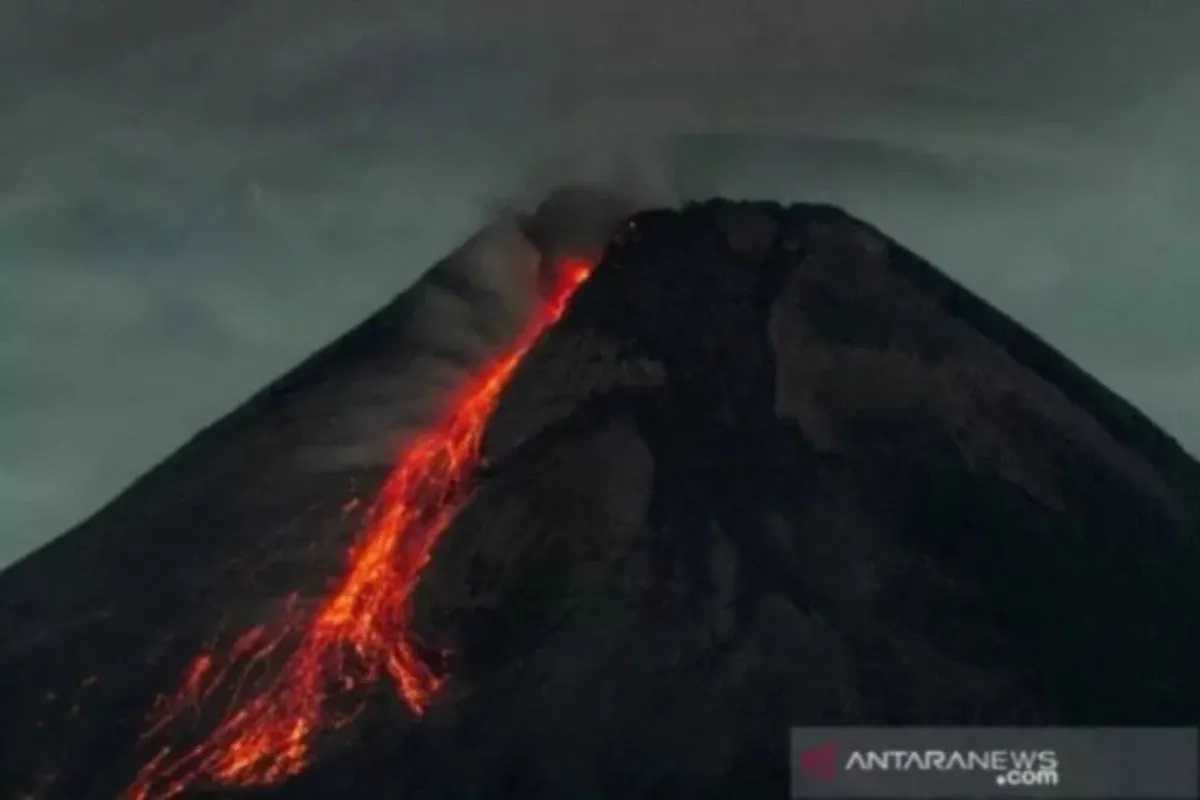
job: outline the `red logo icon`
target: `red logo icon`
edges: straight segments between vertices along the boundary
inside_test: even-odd
[[[831,782],[837,778],[840,766],[840,748],[836,742],[826,742],[806,749],[799,755],[799,764],[802,774],[808,779],[821,782]]]

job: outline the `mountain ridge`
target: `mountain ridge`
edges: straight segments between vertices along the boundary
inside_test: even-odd
[[[888,722],[1044,723],[1193,722],[1198,712],[1195,623],[1199,465],[1148,419],[1035,336],[878,231],[831,206],[711,202],[634,214],[613,235],[602,261],[557,325],[526,355],[488,425],[476,487],[438,547],[414,599],[414,626],[429,652],[445,652],[449,680],[423,720],[411,719],[381,685],[354,726],[330,734],[310,772],[252,796],[291,798],[403,790],[412,796],[716,796],[750,786],[778,794],[785,782],[788,724]],[[113,797],[149,755],[139,737],[154,696],[171,690],[192,656],[280,616],[292,596],[302,612],[326,593],[387,465],[370,457],[314,463],[343,438],[382,436],[420,422],[423,406],[388,403],[404,385],[412,294],[399,297],[206,430],[69,535],[0,574],[0,616],[13,634],[0,651],[0,697],[13,712],[0,734],[0,784],[48,797]],[[243,796],[215,785],[205,796]]]

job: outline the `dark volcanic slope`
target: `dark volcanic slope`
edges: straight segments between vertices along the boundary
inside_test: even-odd
[[[444,537],[417,598],[417,625],[431,645],[452,649],[450,682],[419,723],[383,688],[359,721],[330,740],[314,770],[259,797],[784,797],[788,725],[824,723],[1193,723],[1199,720],[1197,598],[1200,467],[1144,417],[1021,328],[879,233],[828,207],[714,203],[635,216],[561,322],[527,359],[488,430],[489,467],[473,500]],[[316,473],[295,467],[295,452],[348,403],[354,375],[392,368],[387,332],[406,311],[402,300],[182,451],[86,524],[0,576],[0,733],[1,795],[30,790],[37,797],[111,797],[151,751],[136,742],[143,712],[206,640],[260,621],[292,590],[312,600],[336,571],[353,524],[340,505],[380,481],[379,469]]]

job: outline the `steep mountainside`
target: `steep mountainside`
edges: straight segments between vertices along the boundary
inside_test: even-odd
[[[354,698],[343,725],[320,735],[310,765],[296,777],[246,792],[210,780],[187,785],[184,797],[786,797],[788,726],[848,723],[1191,723],[1199,720],[1200,466],[1143,416],[1044,343],[879,232],[828,206],[711,202],[676,211],[644,211],[624,223],[564,314],[522,360],[486,428],[482,463],[423,574],[412,603],[413,641],[442,681],[420,717],[382,680]],[[161,747],[194,745],[240,699],[276,675],[290,638],[230,685],[198,693],[168,728],[142,740],[156,696],[172,694],[198,654],[234,648],[241,632],[314,610],[344,569],[345,553],[388,466],[356,462],[312,469],[313,448],[354,428],[366,377],[398,373],[411,354],[395,343],[413,302],[404,297],[200,436],[89,521],[0,575],[0,795],[99,799],[119,795]],[[372,429],[398,429],[412,423],[372,393]]]

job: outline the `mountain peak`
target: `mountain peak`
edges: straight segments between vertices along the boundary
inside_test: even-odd
[[[1200,717],[1196,620],[1200,467],[1150,421],[1039,339],[877,230],[830,206],[714,201],[602,220],[614,231],[585,283],[514,364],[486,417],[470,473],[455,477],[451,512],[404,607],[404,648],[436,677],[419,714],[382,680],[321,689],[340,723],[306,740],[304,769],[256,789],[255,797],[784,796],[788,726],[819,724],[1172,724]],[[414,385],[412,344],[401,335],[424,289],[420,286],[189,445],[80,528],[0,576],[0,619],[9,633],[0,651],[4,789],[44,797],[114,797],[167,745],[188,753],[245,697],[270,691],[340,580],[361,549],[392,472],[375,458],[312,464],[313,447],[441,422],[391,411]],[[199,657],[235,670],[234,684],[200,680],[172,724],[147,732],[146,715],[185,688]],[[171,796],[242,796],[215,769]],[[248,665],[236,655],[248,634],[278,642]],[[447,381],[478,379],[478,363],[459,358]],[[525,231],[545,259],[545,237]],[[400,460],[414,439],[397,438]]]

